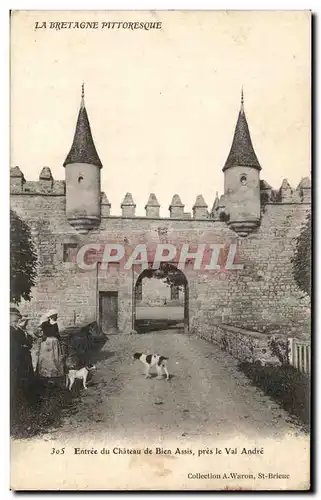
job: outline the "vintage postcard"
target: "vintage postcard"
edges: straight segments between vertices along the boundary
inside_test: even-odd
[[[11,490],[310,490],[311,242],[311,11],[12,11],[11,16],[11,80],[10,223],[11,269],[10,314]]]

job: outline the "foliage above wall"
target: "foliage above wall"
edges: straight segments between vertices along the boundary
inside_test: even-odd
[[[163,280],[166,285],[170,286],[174,286],[179,289],[183,290],[187,282],[186,278],[184,274],[181,270],[177,269],[177,267],[168,263],[160,263],[159,269],[151,269],[151,268],[144,270],[138,279],[136,285],[140,282],[145,278],[150,278],[148,279],[154,278]]]
[[[311,234],[312,228],[311,226],[312,222],[311,215],[310,211],[307,216],[306,222],[302,228],[300,234],[297,239],[296,244],[294,255],[291,261],[293,264],[293,272],[294,278],[297,284],[302,291],[306,293],[310,296],[311,294]]]
[[[11,210],[10,213],[10,261],[11,265],[10,284],[10,302],[18,304],[23,299],[30,301],[31,299],[31,287],[34,286],[37,274],[37,257],[31,235],[29,226],[25,222],[21,220],[15,212]]]

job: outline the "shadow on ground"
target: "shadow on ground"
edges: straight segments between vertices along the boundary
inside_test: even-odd
[[[138,319],[135,323],[135,329],[139,334],[163,330],[167,330],[172,328],[184,330],[184,323],[180,320],[152,319]]]
[[[76,412],[76,404],[82,389],[80,381],[76,381],[71,392],[65,388],[66,378],[62,377],[53,381],[35,377],[28,391],[19,396],[11,393],[11,436],[17,438],[28,438],[46,432],[46,429],[53,426],[58,428],[61,424],[61,419]],[[99,361],[107,359],[114,356],[114,352],[103,349],[108,339],[105,338],[94,341],[91,345],[91,350],[85,353],[86,358],[89,359],[91,364],[95,364]],[[79,359],[84,358],[84,352],[82,348],[79,349]],[[89,373],[88,379],[89,385],[93,374]],[[77,348],[73,354],[77,353]]]
[[[310,428],[310,416],[311,411],[310,404],[310,379],[308,375],[300,372],[290,365],[274,366],[261,366],[263,365],[243,362],[238,365],[239,370],[243,372],[252,382],[257,387],[263,390],[265,394],[269,396],[279,403],[290,414],[298,417],[303,426],[302,428],[305,432],[309,432]]]

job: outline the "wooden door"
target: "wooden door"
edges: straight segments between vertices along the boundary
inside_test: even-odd
[[[109,333],[116,333],[118,329],[118,292],[99,292],[99,307],[100,327],[101,331],[106,334]]]

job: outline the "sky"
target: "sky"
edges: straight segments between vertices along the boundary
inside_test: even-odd
[[[49,166],[55,179],[64,179],[65,172],[62,166],[71,146],[80,104],[81,86],[85,81],[85,102],[97,151],[102,162],[102,187],[112,205],[111,214],[117,215],[126,192],[131,192],[137,207],[136,213],[142,216],[150,193],[155,192],[161,207],[161,216],[168,216],[168,207],[174,193],[178,193],[187,211],[191,211],[197,195],[202,194],[211,209],[217,190],[222,195],[224,188],[224,176],[222,169],[229,152],[240,105],[241,87],[244,91],[245,110],[255,151],[262,167],[261,178],[277,189],[286,177],[294,188],[303,176],[310,176],[311,106],[310,13],[306,11],[226,11],[154,12],[53,11],[21,12],[13,13],[11,27],[11,143],[10,166],[18,165],[28,180],[37,180],[43,166]],[[127,21],[162,22],[162,29],[155,30],[101,29],[101,22]],[[49,21],[87,21],[99,23],[99,29],[49,29]],[[48,27],[35,30],[37,20],[40,26],[45,20]]]

